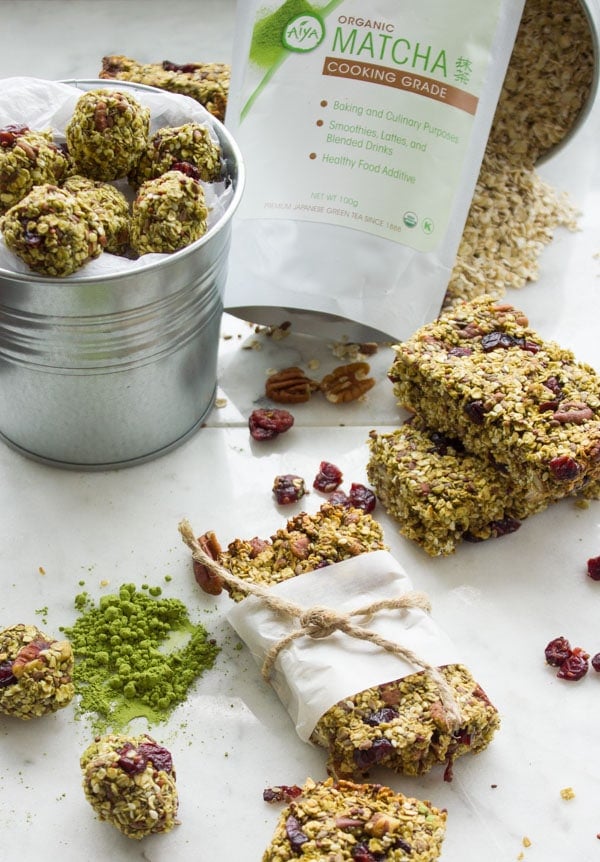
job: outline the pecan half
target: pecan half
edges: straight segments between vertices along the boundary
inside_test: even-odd
[[[212,571],[204,564],[195,559],[193,561],[193,570],[195,579],[201,588],[207,593],[213,595],[219,595],[222,591],[223,586],[221,578]],[[212,530],[198,537],[197,541],[204,552],[213,560],[218,560],[222,550],[215,533]]]
[[[586,421],[593,418],[594,414],[591,408],[583,402],[570,402],[562,401],[558,409],[553,414],[553,419],[561,424],[568,423],[581,424]]]
[[[310,398],[312,393],[319,388],[319,384],[306,376],[300,367],[292,366],[277,372],[268,377],[265,386],[265,393],[267,397],[276,402],[290,404],[307,402]]]
[[[323,378],[320,387],[327,400],[333,403],[346,403],[358,399],[375,385],[375,379],[367,377],[371,369],[367,362],[355,362],[347,365],[339,366]]]

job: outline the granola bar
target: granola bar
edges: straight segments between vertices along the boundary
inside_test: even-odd
[[[98,89],[85,92],[78,99],[73,113],[65,129],[67,146],[77,172],[89,178],[104,181],[110,181],[127,176],[145,149],[149,133],[150,110],[139,103],[131,94],[109,89]]]
[[[395,346],[395,356],[389,375],[400,404],[419,415],[431,428],[460,439],[467,450],[486,459],[490,457],[505,470],[515,485],[525,493],[532,491],[548,503],[582,491],[588,493],[597,486],[600,475],[600,378],[591,367],[576,360],[572,352],[551,341],[544,341],[529,325],[525,315],[508,304],[497,305],[488,295],[458,306],[421,328],[405,342]]]
[[[91,206],[66,190],[53,185],[36,186],[20,201],[12,207],[0,219],[0,227],[7,247],[26,263],[34,272],[55,277],[62,277],[72,274],[86,263],[100,255],[106,243],[106,239],[102,221]]]
[[[533,494],[523,495],[505,474],[492,463],[466,452],[460,440],[429,430],[416,415],[396,430],[387,433],[369,432],[370,457],[367,466],[367,475],[379,499],[388,513],[398,521],[401,534],[418,544],[431,556],[451,554],[461,540],[481,541],[517,530],[522,519],[545,507],[545,500]]]
[[[140,255],[148,253],[170,253],[183,248],[203,236],[206,231],[208,211],[206,206],[203,188],[199,182],[177,170],[171,170],[154,179],[146,181],[140,188],[133,203],[130,234],[131,247]]]
[[[439,668],[449,684],[462,716],[461,728],[453,732],[449,727],[437,684],[423,671],[364,690],[335,704],[318,720],[310,740],[328,751],[327,770],[333,777],[360,780],[376,765],[409,775],[425,774],[437,764],[446,764],[446,776],[450,777],[454,759],[468,752],[478,752],[486,748],[500,724],[497,710],[465,666],[454,664]],[[325,503],[314,516],[302,513],[289,520],[285,529],[279,531],[270,539],[235,540],[223,551],[213,534],[206,534],[199,541],[214,559],[239,578],[266,586],[321,568],[325,577],[328,564],[384,548],[381,528],[371,516],[358,509]],[[196,578],[207,592],[216,593],[214,582],[201,564],[194,563]],[[235,602],[243,600],[244,592],[224,585]]]
[[[92,207],[102,222],[106,238],[105,250],[113,254],[120,255],[126,251],[129,241],[130,208],[127,199],[116,187],[109,183],[89,179],[80,175],[73,175],[63,183],[62,188],[73,194],[80,200]]]
[[[197,123],[190,122],[177,127],[165,127],[158,130],[151,136],[139,160],[129,174],[129,180],[134,187],[139,187],[143,182],[157,177],[178,166],[196,178],[208,182],[214,182],[220,178],[222,171],[221,151],[219,145],[213,140],[207,127]]]
[[[74,660],[71,644],[67,641],[59,641],[43,632],[33,625],[18,624],[0,631],[0,713],[26,720],[52,713],[68,705],[74,696],[74,686],[72,680]]]
[[[122,55],[113,55],[102,58],[102,67],[98,77],[102,79],[117,79],[140,83],[191,97],[205,107],[209,112],[222,121],[225,117],[231,72],[230,65],[222,63],[196,63],[176,64],[166,60],[161,63],[142,63]]]
[[[178,798],[175,773],[170,752],[148,735],[130,736],[119,734],[109,734],[94,740],[83,753],[80,760],[83,777],[83,788],[85,796],[100,819],[110,823],[126,836],[138,840],[150,834],[169,832],[177,824]]]
[[[70,168],[70,162],[67,155],[53,140],[51,131],[34,131],[25,126],[13,125],[0,130],[0,213],[4,213],[28,194],[36,185],[51,184],[58,185],[67,174]]]
[[[331,778],[319,783],[308,778],[299,795],[294,795],[281,814],[272,839],[262,858],[262,862],[291,862],[300,858],[308,860],[334,860],[338,862],[355,862],[361,860],[386,860],[390,862],[433,862],[439,858],[446,828],[447,812],[434,807],[429,801],[421,801],[376,784],[358,784],[342,780],[335,784]]]

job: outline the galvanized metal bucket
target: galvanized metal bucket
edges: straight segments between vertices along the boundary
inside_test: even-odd
[[[212,124],[220,142],[233,194],[225,214],[201,239],[159,261],[109,277],[84,277],[71,281],[0,270],[0,437],[19,452],[48,464],[83,469],[105,469],[136,464],[161,455],[184,441],[199,428],[212,406],[216,389],[217,357],[233,214],[240,200],[244,184],[243,163],[237,145],[223,125],[215,120]],[[74,82],[83,89],[107,85],[107,81]],[[119,87],[139,87],[119,81]]]

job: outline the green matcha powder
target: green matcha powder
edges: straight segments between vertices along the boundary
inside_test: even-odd
[[[74,682],[78,699],[77,714],[89,714],[97,733],[110,729],[121,730],[134,718],[144,717],[151,724],[166,720],[176,705],[184,701],[192,685],[207,670],[213,667],[219,648],[200,624],[192,624],[185,604],[174,598],[159,598],[160,590],[154,589],[145,593],[137,591],[133,583],[120,586],[118,594],[106,595],[95,605],[85,591],[75,598],[75,607],[82,613],[73,626],[61,629],[72,644],[75,657]]]

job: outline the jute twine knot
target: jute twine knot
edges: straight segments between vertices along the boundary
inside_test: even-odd
[[[267,652],[263,661],[262,674],[265,681],[270,681],[274,664],[280,653],[295,640],[302,637],[320,639],[328,637],[339,631],[351,637],[369,642],[424,670],[437,685],[450,731],[458,729],[461,724],[461,712],[449,683],[438,668],[431,665],[408,648],[387,639],[362,625],[354,625],[352,617],[362,617],[364,622],[383,609],[400,609],[419,608],[429,612],[430,604],[426,594],[410,591],[394,598],[380,600],[346,614],[340,613],[327,607],[317,606],[306,609],[275,595],[268,589],[239,578],[207,554],[198,542],[188,521],[183,519],[179,525],[179,531],[185,544],[190,548],[194,560],[198,561],[226,584],[250,595],[260,597],[271,610],[297,620],[298,626],[274,644]]]

